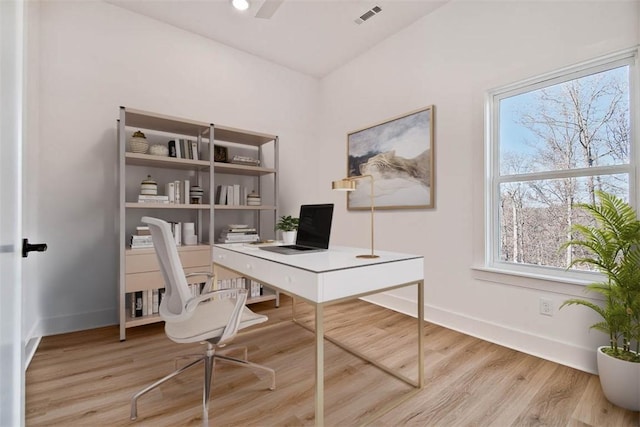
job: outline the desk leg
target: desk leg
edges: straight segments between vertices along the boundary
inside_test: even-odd
[[[424,333],[424,281],[419,281],[417,284],[418,290],[417,295],[418,305],[417,309],[418,331],[418,387],[421,390],[424,386]]]
[[[323,304],[315,304],[315,322],[316,344],[316,383],[315,416],[315,426],[324,426],[324,418],[323,414],[324,410],[324,333],[323,310]]]

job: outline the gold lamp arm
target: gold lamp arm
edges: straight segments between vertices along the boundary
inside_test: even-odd
[[[374,213],[375,209],[374,202],[374,179],[372,175],[358,175],[360,176],[347,177],[333,182],[332,187],[334,190],[353,191],[356,189],[355,185],[355,181],[360,179],[369,178],[371,183],[370,196],[371,215],[370,226],[371,246],[371,250],[370,254],[356,256],[359,258],[378,258],[379,256],[374,254]]]

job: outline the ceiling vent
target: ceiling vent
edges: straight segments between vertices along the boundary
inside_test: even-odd
[[[381,12],[382,9],[378,6],[376,6],[366,12],[358,18],[353,21],[357,24],[361,24],[377,14]]]

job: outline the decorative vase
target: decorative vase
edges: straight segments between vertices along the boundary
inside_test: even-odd
[[[296,240],[296,237],[297,231],[293,230],[295,231],[282,231],[282,239],[284,244],[294,244]]]
[[[139,131],[134,132],[132,136],[129,140],[130,151],[136,153],[144,154],[147,152],[149,145],[143,132]]]
[[[143,195],[150,195],[154,196],[157,195],[157,183],[152,179],[150,175],[149,174],[145,180],[141,182],[140,194]]]
[[[601,350],[609,346],[603,346],[597,349],[597,364],[600,381],[605,397],[612,403],[620,407],[633,411],[640,411],[640,363],[621,360],[608,355]]]

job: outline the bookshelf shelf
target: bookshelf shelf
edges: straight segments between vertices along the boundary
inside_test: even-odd
[[[211,205],[207,204],[182,204],[160,203],[146,203],[130,202],[126,202],[125,205],[126,208],[140,209],[173,209],[206,210],[211,208]]]
[[[275,174],[277,170],[271,168],[260,167],[218,162],[215,162],[214,165],[216,173],[225,174],[243,175],[250,176],[259,176],[271,174]]]
[[[216,204],[214,208],[220,210],[246,210],[250,211],[263,210],[275,210],[277,206],[269,205],[252,206],[242,205],[222,205]]]
[[[210,162],[202,160],[183,159],[173,158],[171,157],[125,152],[125,161],[127,165],[145,166],[152,167],[161,167],[177,169],[184,169],[191,170],[198,167],[201,171],[207,171],[211,166]]]
[[[247,304],[253,304],[261,302],[270,301],[275,299],[277,294],[273,293],[269,293],[264,295],[253,297],[251,297],[247,298]]]
[[[151,315],[144,316],[137,318],[132,318],[129,316],[127,316],[127,320],[124,322],[127,328],[145,325],[158,322],[162,320],[158,314],[153,314]]]

